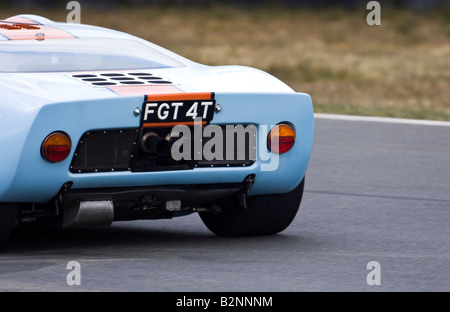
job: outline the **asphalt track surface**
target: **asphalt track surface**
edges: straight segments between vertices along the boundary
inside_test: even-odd
[[[12,235],[8,248],[0,254],[0,291],[72,291],[221,292],[249,291],[264,292],[339,291],[450,291],[450,127],[439,125],[423,125],[351,120],[316,119],[314,147],[306,179],[305,193],[298,215],[287,230],[275,236],[232,238],[219,238],[209,232],[196,214],[171,220],[120,222],[105,230],[81,230],[63,231],[52,228],[35,228],[18,230]],[[81,284],[69,286],[66,279],[72,268],[67,269],[68,261],[76,261],[80,264]],[[367,277],[375,272],[373,267],[366,268],[369,261],[378,261],[380,285],[368,285]]]

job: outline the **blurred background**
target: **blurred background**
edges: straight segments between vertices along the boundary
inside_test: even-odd
[[[365,20],[369,11],[366,6],[369,1],[345,0],[341,1],[321,0],[264,0],[260,1],[214,0],[80,0],[82,23],[102,26],[126,32],[146,39],[195,61],[209,65],[245,65],[259,68],[276,76],[288,84],[296,91],[309,93],[313,99],[316,112],[444,120],[450,121],[450,0],[404,0],[378,1],[381,6],[381,26],[369,26]],[[68,1],[50,0],[1,0],[0,5],[0,19],[23,13],[38,14],[57,21],[65,21],[69,11],[65,8]]]

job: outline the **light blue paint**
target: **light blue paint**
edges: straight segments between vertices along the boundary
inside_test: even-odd
[[[138,173],[126,172],[93,173],[73,174],[68,170],[77,144],[80,138],[86,131],[98,129],[135,128],[139,126],[140,119],[133,114],[134,108],[143,106],[143,96],[120,97],[92,100],[82,100],[43,105],[40,109],[32,105],[25,109],[9,106],[0,106],[0,202],[47,202],[55,196],[65,182],[72,181],[74,189],[189,184],[241,183],[248,174],[256,174],[256,182],[250,190],[250,195],[288,192],[297,186],[305,175],[312,147],[314,123],[312,102],[309,95],[301,93],[216,93],[216,100],[222,107],[222,111],[214,115],[213,124],[237,124],[274,125],[284,121],[290,121],[296,128],[296,142],[292,150],[280,156],[278,169],[274,171],[261,171],[262,160],[258,159],[252,166],[239,168],[200,168],[189,170]],[[40,154],[41,143],[47,135],[55,131],[64,131],[70,135],[73,147],[70,156],[63,162],[55,164],[44,161]],[[268,150],[265,145],[257,148]]]

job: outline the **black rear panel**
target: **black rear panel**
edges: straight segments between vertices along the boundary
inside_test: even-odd
[[[123,129],[119,130],[113,130],[91,131],[85,133],[79,141],[70,169],[72,173],[95,172],[120,171],[130,170],[130,163],[136,144],[139,131],[136,129]]]
[[[143,138],[150,131],[162,139],[166,139],[171,132],[171,128],[101,130],[86,132],[79,141],[70,169],[72,173],[100,172],[123,171],[142,172],[176,170],[188,170],[197,167],[224,167],[247,166],[252,165],[256,158],[256,129],[246,133],[240,132],[240,134],[233,133],[227,136],[226,126],[220,126],[224,135],[221,139],[223,150],[219,155],[214,148],[209,148],[217,158],[211,159],[205,159],[205,154],[199,159],[193,155],[199,151],[198,145],[194,144],[194,137],[190,142],[191,155],[189,159],[173,160],[171,153],[159,154],[150,152],[141,146]],[[199,143],[201,152],[206,151],[205,146],[215,136],[205,138]],[[227,151],[232,149],[232,153]]]

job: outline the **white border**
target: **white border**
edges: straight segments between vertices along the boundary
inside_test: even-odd
[[[315,119],[326,119],[333,120],[352,121],[375,122],[381,123],[404,124],[416,125],[435,126],[441,126],[450,127],[450,122],[444,121],[425,120],[397,118],[381,117],[363,116],[341,115],[337,114],[333,114],[315,113],[314,116]]]

